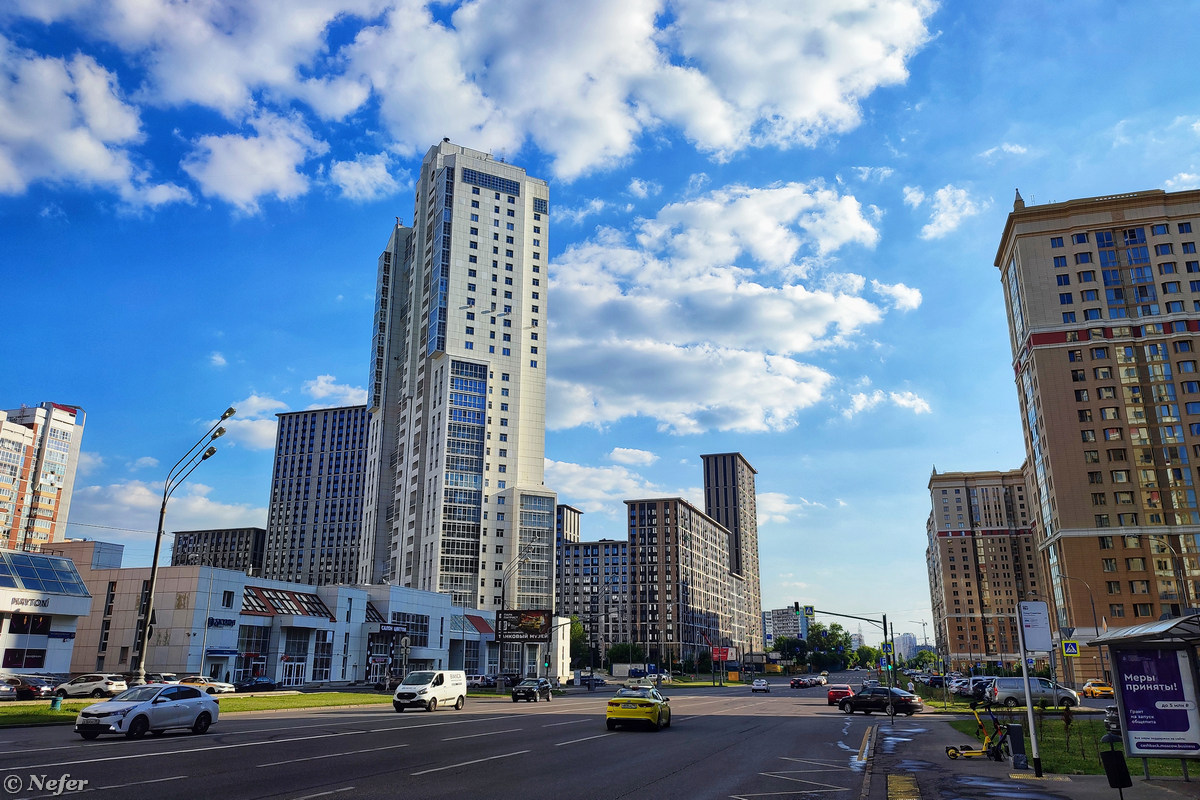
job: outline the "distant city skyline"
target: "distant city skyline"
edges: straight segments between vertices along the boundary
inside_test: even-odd
[[[146,2],[136,18],[97,0],[61,4],[16,3],[0,22],[9,68],[0,78],[0,183],[5,294],[22,337],[0,406],[52,401],[86,408],[88,419],[66,534],[125,543],[127,564],[149,563],[165,471],[228,405],[238,407],[215,454],[172,497],[167,531],[267,526],[277,414],[369,402],[378,255],[397,219],[410,224],[423,155],[444,137],[548,181],[553,234],[540,247],[546,268],[544,486],[580,512],[586,539],[624,537],[627,498],[676,496],[702,508],[701,453],[741,452],[755,468],[763,609],[807,603],[831,612],[933,624],[924,554],[929,473],[1018,469],[1026,457],[1002,285],[993,263],[1016,187],[1030,206],[1074,198],[1200,186],[1200,115],[1185,80],[1200,64],[1186,24],[1192,5],[1169,0],[1154,13],[1120,2],[961,4],[892,0],[855,7],[731,2],[548,5],[330,2],[302,16],[285,4]],[[1137,59],[1106,59],[1116,42]],[[1101,92],[1122,102],[1072,102]]]

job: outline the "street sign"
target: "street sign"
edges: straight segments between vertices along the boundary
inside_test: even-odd
[[[1029,651],[1053,651],[1047,602],[1041,601],[1024,601],[1019,603],[1019,613],[1021,620],[1025,649]]]
[[[810,605],[803,606],[805,616],[810,618],[815,617],[814,606]]]
[[[886,654],[889,654],[893,652],[892,644],[889,642],[883,642],[881,646],[881,651]]]
[[[713,660],[720,661],[729,660],[729,647],[720,647],[714,646],[712,649],[712,656]]]
[[[1063,655],[1066,657],[1077,657],[1080,655],[1079,650],[1079,645],[1078,641],[1070,640],[1063,640],[1061,644],[1062,644]]]

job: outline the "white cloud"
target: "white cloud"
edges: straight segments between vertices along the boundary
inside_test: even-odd
[[[105,459],[98,453],[87,451],[81,451],[78,457],[77,468],[77,474],[81,476],[86,476],[94,473],[101,469],[105,466]]]
[[[236,415],[221,423],[226,429],[227,433],[223,440],[257,450],[274,448],[277,422],[275,414],[289,410],[286,403],[254,393],[245,399],[233,404],[236,409]]]
[[[1200,188],[1200,174],[1184,172],[1180,172],[1164,181],[1164,188],[1169,191],[1180,191]]]
[[[158,459],[151,456],[144,456],[137,459],[129,464],[129,469],[133,471],[144,469],[157,467],[159,463]]]
[[[822,504],[803,499],[793,500],[786,494],[775,492],[759,492],[756,496],[756,506],[759,524],[764,525],[774,523],[782,524],[791,521],[798,515],[811,508],[825,508]]]
[[[328,145],[316,139],[298,115],[287,118],[264,112],[248,122],[257,131],[255,136],[243,136],[236,134],[202,136],[197,141],[194,150],[183,162],[183,169],[198,182],[204,195],[219,198],[234,205],[244,213],[257,212],[259,198],[269,194],[280,200],[292,199],[307,193],[309,180],[299,169],[309,158],[326,152]]]
[[[547,459],[545,463],[545,483],[556,488],[560,502],[565,502],[585,512],[601,513],[619,520],[624,514],[624,500],[662,496],[662,490],[639,475],[621,466],[591,467],[569,462],[555,461]]]
[[[848,419],[864,412],[873,410],[884,404],[889,403],[901,408],[909,409],[916,414],[931,413],[931,408],[925,400],[914,393],[909,391],[897,392],[886,392],[878,389],[869,393],[856,393],[851,396],[849,406],[842,411],[843,416]]]
[[[74,184],[111,191],[129,206],[150,207],[189,200],[189,192],[173,184],[152,182],[134,157],[132,148],[143,141],[139,111],[123,99],[116,75],[87,55],[77,54],[69,59],[45,58],[15,46],[0,35],[0,194],[21,195],[34,183]]]
[[[210,356],[209,361],[210,365],[218,368],[226,366],[227,362],[224,356],[219,352],[214,351]]]
[[[614,462],[627,465],[638,466],[648,466],[658,461],[659,457],[652,452],[638,449],[616,447],[610,452],[608,458]]]
[[[555,212],[556,223],[578,225],[588,217],[602,212],[609,205],[604,201],[598,198],[594,198],[575,208],[558,208]]]
[[[891,284],[885,284],[873,279],[870,284],[875,291],[890,298],[895,309],[903,311],[911,311],[919,307],[922,301],[922,295],[920,290],[907,286],[903,283]]]
[[[854,198],[815,184],[783,184],[762,189],[729,186],[664,207],[656,216],[632,223],[630,234],[606,227],[556,259],[553,288],[556,306],[555,369],[548,382],[549,425],[553,428],[603,424],[634,415],[654,418],[661,429],[686,434],[713,429],[749,431],[783,430],[795,425],[800,411],[821,401],[834,378],[824,367],[808,362],[823,351],[844,347],[861,335],[863,327],[879,323],[888,307],[915,303],[917,296],[903,286],[876,288],[888,301],[885,307],[864,299],[865,278],[829,269],[835,251],[850,244],[873,247],[878,236]]]
[[[910,207],[915,208],[919,207],[925,201],[926,197],[924,193],[920,188],[906,185],[903,189],[903,202]]]
[[[632,178],[627,189],[629,194],[642,199],[659,194],[662,190],[662,185],[654,181],[649,181],[638,178]]]
[[[921,238],[926,240],[941,238],[956,230],[965,219],[977,215],[990,206],[990,201],[973,199],[967,190],[951,185],[947,185],[935,191],[932,201],[931,221],[921,229]]]
[[[880,183],[890,177],[895,171],[889,167],[878,167],[860,166],[852,168],[856,175],[860,181]]]
[[[339,406],[361,405],[367,401],[367,393],[364,388],[335,383],[335,376],[329,375],[320,375],[316,379],[308,381],[303,384],[303,391],[318,401],[325,401],[315,408],[331,404]]]
[[[1027,148],[1021,145],[1008,143],[1003,143],[986,150],[980,153],[981,158],[990,159],[999,154],[1008,155],[1022,155],[1027,153]]]
[[[334,161],[330,168],[330,178],[341,190],[343,196],[349,199],[359,201],[372,201],[397,193],[402,187],[389,172],[390,158],[387,154],[382,153],[371,156],[358,153],[354,161]]]

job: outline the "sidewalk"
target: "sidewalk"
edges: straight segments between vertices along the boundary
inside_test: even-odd
[[[998,762],[977,758],[950,760],[945,754],[945,746],[962,742],[964,735],[951,728],[947,720],[936,714],[897,718],[894,726],[883,717],[878,720],[862,800],[940,800],[944,798],[989,800],[998,797],[1032,800],[1103,800],[1107,798],[1130,800],[1200,800],[1200,764],[1188,781],[1178,778],[1143,779],[1140,759],[1127,762],[1134,786],[1119,791],[1110,787],[1104,775],[1046,775],[1036,778],[1032,765],[1026,770],[1013,769],[1011,762]]]

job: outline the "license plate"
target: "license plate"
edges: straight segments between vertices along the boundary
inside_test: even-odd
[[[104,724],[101,720],[97,719],[85,719],[80,722],[80,725],[85,726],[99,726]]]
[[[628,703],[621,704],[621,708],[626,709],[635,709],[638,707],[636,704]]]

